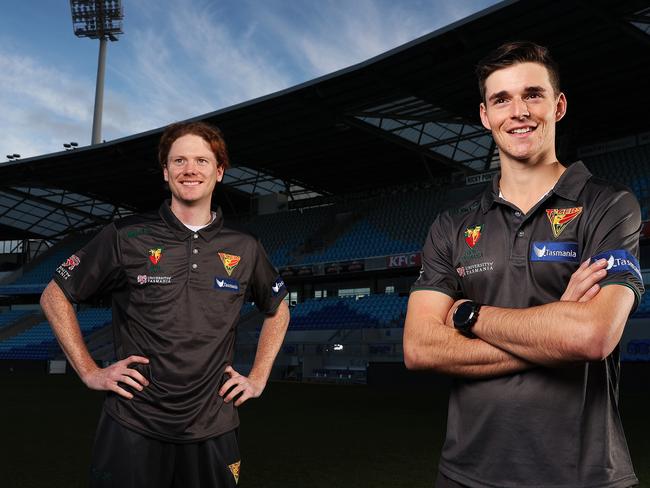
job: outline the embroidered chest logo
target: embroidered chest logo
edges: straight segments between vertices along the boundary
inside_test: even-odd
[[[547,216],[550,222],[554,238],[558,238],[570,222],[577,218],[582,211],[582,207],[572,207],[574,208],[554,209],[546,209]]]
[[[479,240],[481,236],[481,232],[483,227],[482,223],[481,225],[476,225],[472,227],[468,227],[465,231],[464,235],[466,244],[472,249],[473,249]]]
[[[136,280],[138,285],[146,285],[151,284],[155,285],[164,284],[170,284],[172,276],[160,276],[159,273],[163,272],[160,267],[160,263],[164,255],[165,250],[162,246],[153,248],[148,249],[148,258],[150,263],[148,271],[149,275],[145,274],[137,275]]]
[[[152,249],[149,249],[149,259],[154,266],[158,265],[163,256],[163,249],[161,248],[156,248]]]
[[[226,254],[228,253],[219,252],[218,254],[223,264],[225,269],[229,276],[231,276],[233,271],[239,263],[242,257],[236,255]]]

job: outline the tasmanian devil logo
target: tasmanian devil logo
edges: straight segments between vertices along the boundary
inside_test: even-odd
[[[480,238],[483,225],[478,225],[467,228],[464,234],[466,244],[471,248],[474,248]]]
[[[219,252],[218,254],[223,264],[225,269],[230,277],[235,267],[240,263],[241,257],[236,255],[226,254],[228,253]]]
[[[149,249],[149,259],[154,266],[158,265],[163,256],[163,249],[161,248],[152,248],[154,249]]]
[[[570,222],[574,220],[582,211],[582,207],[572,207],[574,208],[554,209],[546,209],[547,216],[550,222],[552,231],[555,238],[558,238]]]

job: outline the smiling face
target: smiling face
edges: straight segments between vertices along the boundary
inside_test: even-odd
[[[490,130],[499,149],[502,163],[511,160],[522,162],[544,162],[555,161],[555,124],[566,114],[566,99],[563,93],[554,93],[547,68],[540,64],[532,62],[523,62],[492,72],[485,81],[485,102],[481,104],[480,114],[483,125]]]
[[[190,207],[205,205],[210,206],[212,193],[217,183],[222,180],[224,172],[224,166],[218,162],[210,146],[202,137],[192,134],[187,134],[176,139],[170,147],[166,165],[163,169],[164,179],[169,185],[172,195],[172,204]]]

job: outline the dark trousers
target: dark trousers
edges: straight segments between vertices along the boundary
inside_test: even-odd
[[[207,440],[194,443],[172,443],[150,438],[126,428],[102,411],[93,449],[90,483],[91,488],[235,488],[239,477],[240,457],[236,430],[224,434]]]

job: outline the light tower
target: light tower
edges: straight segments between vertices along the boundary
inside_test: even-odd
[[[106,51],[107,40],[117,41],[117,35],[123,34],[122,27],[123,13],[121,0],[70,0],[71,12],[74,32],[77,37],[87,37],[100,40],[93,123],[92,136],[92,144],[98,144],[101,140],[101,132]]]

